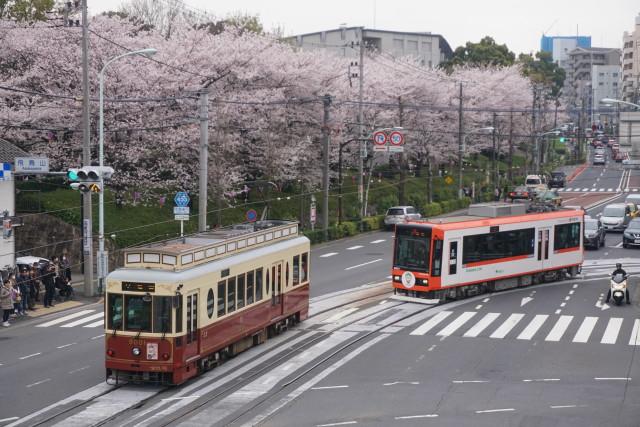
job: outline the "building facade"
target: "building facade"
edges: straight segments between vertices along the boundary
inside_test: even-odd
[[[568,53],[579,47],[586,48],[591,48],[591,36],[543,36],[541,37],[540,50],[546,52],[551,52],[553,61],[558,64],[562,68],[567,70],[569,65],[569,60]]]
[[[592,111],[592,123],[601,123],[606,125],[614,120],[613,115],[602,108],[602,99],[607,98],[619,99],[621,95],[621,71],[622,67],[619,65],[594,65],[591,72],[592,78],[591,88],[592,92],[592,104],[595,108]]]
[[[348,58],[358,58],[359,54],[357,44],[362,38],[367,49],[371,51],[392,56],[396,58],[410,56],[415,57],[424,67],[436,67],[442,62],[451,58],[453,52],[449,44],[443,36],[426,32],[403,32],[369,29],[362,27],[343,27],[336,29],[298,35],[287,38],[290,43],[304,50],[324,49]]]
[[[621,96],[623,101],[635,103],[640,103],[640,13],[635,18],[635,29],[631,32],[624,32],[623,39],[622,64],[622,89]]]

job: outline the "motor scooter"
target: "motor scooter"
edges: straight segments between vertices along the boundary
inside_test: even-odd
[[[616,305],[621,305],[626,296],[629,301],[628,294],[627,283],[628,275],[617,274],[611,278],[610,287],[609,291],[610,295],[613,299]]]

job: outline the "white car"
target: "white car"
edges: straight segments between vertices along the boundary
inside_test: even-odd
[[[44,258],[32,256],[24,256],[16,258],[16,266],[20,271],[24,271],[30,269],[34,263],[38,263],[39,269],[46,265],[50,263],[50,260]]]
[[[386,229],[392,229],[396,224],[403,223],[410,220],[414,220],[421,219],[421,214],[417,211],[415,207],[411,206],[396,206],[388,209],[384,218],[384,224]]]
[[[605,164],[605,160],[604,155],[598,154],[596,154],[593,159],[593,165],[603,165]]]
[[[597,155],[604,155],[605,153],[605,149],[602,147],[597,147],[594,152],[596,156]]]

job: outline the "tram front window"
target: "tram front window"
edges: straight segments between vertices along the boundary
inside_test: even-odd
[[[153,333],[169,333],[172,331],[171,318],[171,297],[166,296],[162,297],[158,296],[153,296]]]
[[[408,270],[429,273],[430,247],[431,229],[424,227],[418,227],[398,225],[396,229],[394,267]]]
[[[123,298],[122,294],[116,294],[110,293],[107,298],[108,306],[108,311],[107,328],[111,330],[122,330],[123,322]]]
[[[143,295],[125,295],[125,330],[129,331],[144,332],[151,332],[152,318],[152,299],[149,298]],[[146,298],[149,301],[145,301]]]

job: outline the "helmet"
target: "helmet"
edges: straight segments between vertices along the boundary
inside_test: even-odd
[[[616,263],[616,269],[620,269],[622,268],[622,264],[620,263]]]

